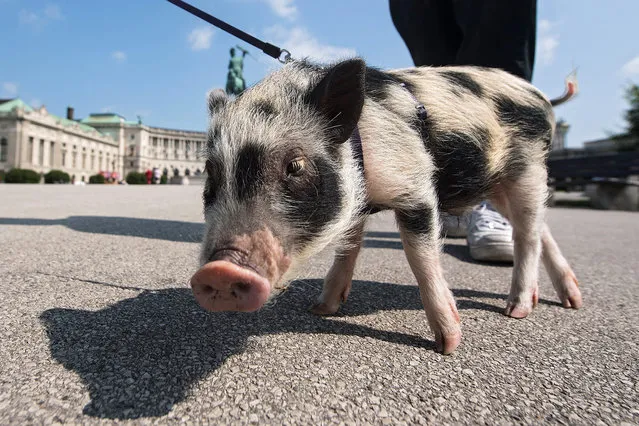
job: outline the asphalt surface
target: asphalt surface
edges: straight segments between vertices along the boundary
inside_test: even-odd
[[[371,220],[355,276],[352,294],[337,316],[322,319],[306,312],[320,291],[322,278],[332,262],[329,250],[312,260],[301,278],[271,305],[256,314],[202,312],[186,285],[197,264],[198,242],[202,231],[199,187],[0,185],[0,424],[110,423],[297,424],[639,424],[639,215],[635,213],[559,208],[549,210],[550,227],[581,282],[585,307],[577,312],[560,307],[545,272],[541,274],[539,306],[527,320],[513,320],[502,315],[510,280],[510,266],[472,263],[463,239],[446,239],[443,264],[461,314],[463,341],[454,356],[438,355],[391,215],[380,215]]]

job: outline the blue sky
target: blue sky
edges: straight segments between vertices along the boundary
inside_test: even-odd
[[[228,60],[228,49],[238,43],[237,39],[201,21],[163,0],[113,0],[106,2],[71,0],[0,0],[0,58],[0,98],[19,96],[32,105],[44,104],[50,112],[63,116],[67,105],[75,107],[77,118],[93,112],[116,112],[132,120],[139,114],[145,123],[163,127],[202,130],[206,127],[205,94],[211,88],[224,87]],[[564,77],[577,65],[581,93],[575,100],[558,108],[556,113],[572,126],[568,136],[568,146],[579,147],[585,141],[599,138],[623,128],[624,88],[632,82],[639,83],[639,37],[636,33],[636,20],[639,15],[639,0],[539,0],[537,52],[533,83],[553,98],[562,92]],[[251,33],[288,49],[297,57],[309,56],[322,61],[359,54],[372,65],[384,68],[412,66],[409,53],[393,26],[386,0],[192,0],[193,4]],[[255,49],[250,47],[253,57],[245,60],[245,75],[249,84],[256,82],[278,64]]]

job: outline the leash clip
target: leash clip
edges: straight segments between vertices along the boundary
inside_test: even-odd
[[[285,64],[291,61],[292,61],[291,54],[288,50],[284,49],[281,49],[280,54],[277,59],[280,63]]]

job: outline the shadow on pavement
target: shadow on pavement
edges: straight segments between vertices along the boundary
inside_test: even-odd
[[[373,231],[364,233],[363,248],[393,249],[403,250],[403,245],[398,232],[380,232]],[[488,265],[493,266],[512,267],[512,262],[488,262],[484,261],[480,262],[473,259],[470,255],[468,247],[465,243],[465,239],[461,239],[461,244],[444,243],[443,248],[443,252],[452,256],[464,262],[475,264]]]
[[[151,219],[124,217],[96,216],[71,216],[65,219],[8,218],[0,218],[0,225],[43,226],[62,225],[79,232],[138,237],[165,240],[179,242],[201,242],[205,227],[203,223],[199,223],[157,219]]]
[[[364,325],[351,324],[335,318],[314,316],[306,310],[321,288],[322,280],[305,280],[292,283],[290,288],[276,298],[266,307],[257,313],[207,313],[198,306],[189,289],[174,288],[154,291],[144,291],[136,297],[123,300],[99,311],[64,309],[51,309],[43,312],[40,318],[46,329],[53,358],[66,368],[75,371],[87,386],[91,399],[82,412],[90,416],[113,419],[131,419],[166,415],[176,403],[185,398],[191,386],[221,366],[231,355],[254,349],[248,337],[284,333],[322,333],[368,337],[388,342],[434,350],[434,342],[417,335],[375,329]],[[337,315],[342,317],[371,314],[381,310],[422,310],[417,286],[355,281],[350,298]],[[501,312],[501,308],[473,300],[458,300],[460,309],[482,309]],[[465,290],[454,290],[457,297],[484,297],[504,299],[503,295]],[[429,331],[424,317],[424,333]],[[110,285],[93,281],[97,285]]]

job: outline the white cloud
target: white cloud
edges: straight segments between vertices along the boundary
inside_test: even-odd
[[[14,97],[17,95],[18,91],[18,84],[11,82],[4,82],[2,85],[2,96],[5,97]]]
[[[188,37],[191,49],[196,51],[199,50],[204,50],[210,48],[212,38],[214,33],[212,29],[208,27],[195,28],[197,29],[192,30]]]
[[[59,7],[60,6],[58,6],[54,4],[49,4],[44,10],[44,15],[48,18],[52,20],[60,20],[64,18]]]
[[[24,9],[20,11],[19,16],[19,20],[21,24],[35,25],[39,23],[41,19],[39,15],[36,12],[25,10]]]
[[[546,20],[540,20],[538,26],[539,33],[537,42],[540,56],[543,65],[550,65],[554,61],[555,53],[559,45],[559,35],[554,31],[553,31],[557,24]]]
[[[295,0],[264,0],[270,7],[275,14],[281,17],[286,18],[292,20],[296,19],[298,15],[298,11],[297,7],[294,3]]]
[[[113,52],[112,52],[111,56],[114,60],[118,62],[122,62],[126,61],[127,57],[126,53],[125,53],[121,51],[115,51]]]
[[[102,108],[101,108],[100,112],[103,113],[109,113],[113,112],[113,109],[115,109],[111,106],[107,106]]]
[[[30,103],[29,103],[32,108],[37,109],[41,107],[43,105],[40,99],[35,98],[31,100]]]
[[[539,31],[542,33],[550,31],[550,30],[552,27],[552,25],[549,20],[540,20],[538,26]]]
[[[636,57],[632,59],[624,65],[621,69],[622,74],[626,77],[632,77],[639,76],[639,56],[636,56]]]
[[[19,12],[19,22],[24,25],[31,26],[35,30],[41,30],[46,24],[50,22],[64,19],[64,17],[59,6],[53,4],[49,4],[42,10],[38,11],[23,9]]]
[[[335,46],[323,44],[310,34],[306,28],[302,27],[294,27],[289,29],[279,25],[265,29],[265,34],[270,41],[275,44],[290,51],[293,56],[297,59],[301,59],[307,57],[316,61],[329,62],[355,56],[356,52],[355,49]]]

